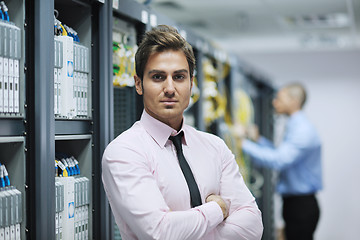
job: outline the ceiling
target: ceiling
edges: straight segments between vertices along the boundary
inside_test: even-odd
[[[313,60],[328,62],[326,69],[334,70],[338,64],[343,64],[343,60],[360,62],[360,0],[303,0],[299,1],[291,0],[223,0],[219,1],[213,0],[138,0],[156,11],[191,29],[199,35],[211,40],[215,45],[229,53],[235,54],[246,61],[268,74],[273,78],[284,78],[297,74],[296,69],[305,77],[315,77],[304,74],[305,66],[308,72],[320,77],[329,77],[322,74],[315,69],[309,69]],[[360,76],[358,64],[352,64],[342,70],[353,77]],[[297,59],[292,67],[289,59],[293,57]],[[291,72],[283,67],[289,65]]]

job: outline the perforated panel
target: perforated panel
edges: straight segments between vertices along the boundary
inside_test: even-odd
[[[134,87],[125,87],[123,88],[114,88],[114,137],[118,136],[122,132],[130,127],[136,120],[136,93]]]

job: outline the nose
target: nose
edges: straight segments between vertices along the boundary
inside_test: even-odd
[[[173,80],[171,76],[167,77],[166,81],[164,81],[164,90],[165,94],[170,95],[172,95],[175,91],[174,81]]]

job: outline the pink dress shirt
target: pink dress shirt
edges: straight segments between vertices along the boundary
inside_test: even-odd
[[[197,130],[190,126],[184,124],[182,128],[184,132],[183,147],[184,155],[193,173],[199,188],[203,205],[191,209],[189,191],[177,159],[176,149],[168,137],[177,133],[173,128],[153,118],[144,111],[140,121],[136,122],[131,128],[121,134],[108,145],[103,155],[102,164],[102,179],[108,199],[123,240],[144,239],[163,239],[167,240],[204,239],[209,240],[222,239],[261,239],[263,228],[261,215],[254,198],[246,186],[240,173],[233,155],[224,142],[217,136]],[[211,194],[219,195],[230,204],[229,217],[223,221],[223,215],[220,207],[214,202],[205,203],[205,198]]]

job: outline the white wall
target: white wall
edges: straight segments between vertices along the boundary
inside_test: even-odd
[[[360,238],[360,227],[359,223],[360,209],[360,193],[359,189],[360,177],[360,107],[358,106],[360,102],[360,81],[353,79],[340,79],[336,81],[318,81],[314,80],[306,83],[310,93],[310,98],[306,109],[306,113],[316,126],[323,141],[323,166],[324,190],[319,194],[319,198],[321,207],[321,218],[318,229],[316,233],[316,239],[323,240],[336,240],[341,239],[354,240]]]
[[[289,81],[298,80],[304,83],[307,88],[309,97],[305,110],[308,116],[317,128],[323,142],[323,170],[324,190],[318,195],[321,209],[321,218],[315,236],[315,240],[337,240],[341,239],[352,240],[360,239],[360,163],[360,71],[360,53],[347,55],[334,53],[314,54],[300,54],[263,54],[247,55],[243,58],[252,65],[257,67],[270,74],[276,85],[281,85]],[[357,69],[353,68],[354,64],[358,65]]]

